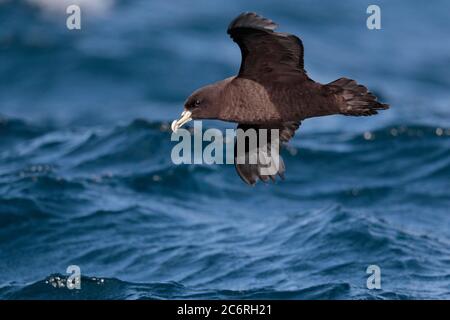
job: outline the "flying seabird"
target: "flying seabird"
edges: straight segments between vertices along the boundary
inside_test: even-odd
[[[309,78],[304,68],[304,48],[302,42],[297,36],[286,33],[275,32],[277,25],[272,21],[254,13],[242,13],[230,23],[227,32],[241,50],[242,60],[238,75],[203,87],[192,93],[185,102],[184,110],[180,118],[172,123],[172,130],[175,131],[184,124],[193,119],[215,119],[238,123],[238,129],[278,129],[280,143],[285,143],[292,138],[303,120],[308,118],[338,114],[349,116],[368,116],[377,114],[378,110],[388,109],[390,105],[378,102],[376,97],[364,86],[349,78],[340,78],[327,84],[321,84]],[[235,164],[239,176],[248,184],[253,185],[259,179],[265,182],[270,178],[274,181],[277,174],[283,179],[285,168],[280,156],[280,164],[276,174],[268,176],[261,175],[261,164]]]

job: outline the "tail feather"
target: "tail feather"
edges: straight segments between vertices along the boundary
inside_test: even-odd
[[[376,96],[369,91],[365,86],[359,84],[354,80],[346,78],[340,78],[328,84],[330,85],[339,88],[338,95],[343,98],[340,107],[340,113],[344,115],[355,116],[368,116],[377,114],[379,110],[384,110],[389,108],[388,104],[378,102]]]

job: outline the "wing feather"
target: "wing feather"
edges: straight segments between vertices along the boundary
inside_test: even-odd
[[[272,21],[253,13],[243,13],[234,19],[229,26],[227,32],[233,40],[237,43],[241,50],[242,60],[240,70],[238,76],[252,79],[256,81],[264,80],[264,78],[273,80],[282,77],[293,75],[297,76],[306,74],[303,60],[304,50],[302,42],[299,38],[291,34],[275,32],[277,25]]]
[[[277,176],[284,180],[285,164],[280,154],[279,157],[279,165],[276,173],[271,175],[265,175],[261,174],[261,169],[268,166],[263,164],[258,160],[258,162],[254,164],[249,164],[250,152],[257,152],[258,156],[260,153],[260,148],[264,148],[263,151],[267,151],[267,157],[271,158],[270,149],[271,151],[271,135],[269,130],[274,129],[279,129],[279,139],[281,143],[286,143],[293,137],[300,124],[297,122],[287,122],[279,125],[251,125],[239,124],[237,129],[242,129],[244,132],[250,129],[255,129],[258,133],[258,129],[268,129],[267,138],[267,148],[262,142],[257,140],[257,150],[250,150],[250,146],[247,140],[245,142],[245,163],[242,164],[237,161],[238,154],[237,145],[237,137],[235,140],[235,146],[234,150],[235,154],[235,167],[238,174],[244,182],[250,185],[254,185],[259,180],[266,182],[270,180],[275,181]]]

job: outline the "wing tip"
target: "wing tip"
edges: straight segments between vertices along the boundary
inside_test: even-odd
[[[236,171],[241,179],[248,185],[252,187],[256,185],[258,181],[262,181],[265,185],[271,181],[275,184],[277,181],[277,175],[283,182],[285,179],[285,165],[282,157],[280,155],[279,159],[280,159],[279,167],[276,173],[272,175],[262,175],[260,172],[260,165],[242,164],[235,164]]]
[[[276,23],[269,19],[263,17],[253,12],[243,12],[234,19],[231,22],[228,27],[227,32],[229,35],[233,29],[242,28],[249,28],[262,30],[267,31],[274,31],[278,26]]]

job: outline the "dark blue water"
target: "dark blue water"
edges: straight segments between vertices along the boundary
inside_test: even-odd
[[[62,1],[3,1],[0,5],[0,244],[0,299],[272,298],[277,299],[450,299],[450,54],[448,1],[433,1],[434,7],[420,1],[377,1],[382,10],[382,31],[369,31],[365,26],[367,1],[285,1],[281,2],[255,1],[85,1],[81,31],[67,31]],[[362,119],[337,116],[305,121],[283,154],[287,168],[287,180],[280,184],[249,187],[242,183],[232,166],[184,165],[176,166],[172,163],[169,124],[180,113],[185,96],[201,85],[233,75],[239,69],[240,51],[224,34],[229,21],[241,11],[256,11],[280,23],[281,30],[298,34],[305,44],[305,64],[311,78],[326,83],[344,75],[364,84],[393,107],[379,116]],[[81,267],[82,290],[54,286],[56,277],[67,278],[66,267],[74,264]],[[366,289],[366,268],[373,263],[381,267],[381,290]],[[203,126],[224,127],[219,123],[211,122]]]

